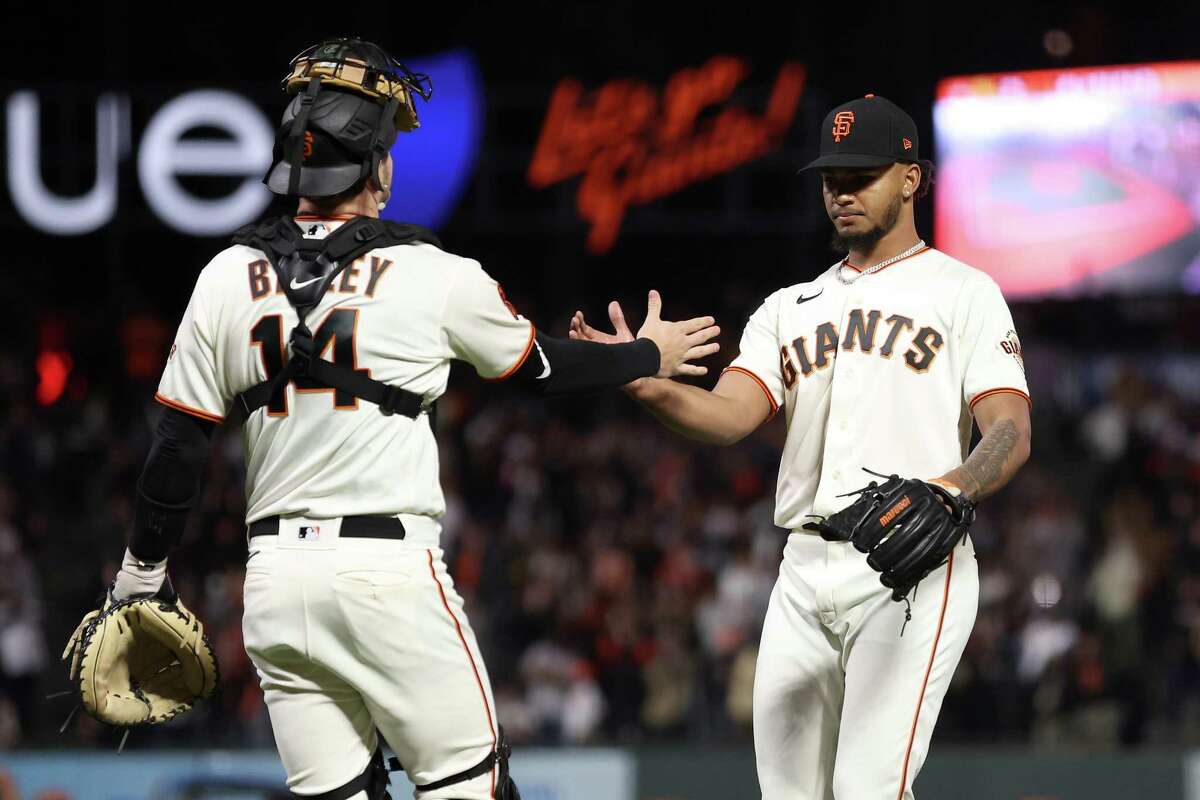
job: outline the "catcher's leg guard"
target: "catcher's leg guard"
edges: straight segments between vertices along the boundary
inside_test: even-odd
[[[387,788],[390,782],[383,755],[382,746],[379,746],[362,773],[341,786],[324,793],[313,795],[291,794],[297,800],[347,800],[360,792],[365,792],[368,800],[392,800]]]
[[[519,791],[509,772],[509,757],[511,753],[511,747],[507,742],[501,726],[498,747],[498,754],[499,764],[495,800],[521,800]]]
[[[416,786],[417,792],[428,792],[475,778],[488,772],[497,765],[497,774],[495,800],[520,800],[520,794],[509,773],[508,763],[512,748],[507,742],[502,725],[501,725],[496,749],[490,753],[478,764],[468,769],[432,783]]]

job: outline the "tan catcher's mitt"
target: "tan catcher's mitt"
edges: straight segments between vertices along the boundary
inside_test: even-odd
[[[191,709],[196,700],[210,697],[218,684],[218,669],[214,653],[199,620],[181,603],[167,583],[157,595],[136,597],[114,603],[109,595],[103,608],[87,613],[71,637],[62,658],[70,664],[70,678],[78,690],[83,707],[94,718],[109,725],[127,727],[161,723]]]

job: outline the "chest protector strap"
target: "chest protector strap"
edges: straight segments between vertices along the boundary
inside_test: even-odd
[[[336,276],[361,256],[377,248],[423,242],[441,246],[435,235],[425,228],[366,217],[355,217],[321,240],[305,239],[291,217],[285,216],[242,228],[234,235],[233,242],[259,249],[265,253],[289,302],[296,311],[299,319],[290,336],[291,357],[276,375],[236,395],[230,417],[242,423],[255,411],[282,395],[290,381],[298,377],[308,378],[323,386],[346,392],[357,398],[376,404],[384,415],[400,414],[415,419],[421,413],[423,398],[416,393],[372,379],[344,365],[324,360],[315,352],[313,335],[306,323],[307,314],[317,306]]]

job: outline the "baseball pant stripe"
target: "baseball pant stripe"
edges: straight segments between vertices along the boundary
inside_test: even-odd
[[[434,567],[433,554],[431,550],[427,550],[428,562],[430,573],[438,589],[444,607],[454,625],[461,644],[470,664],[476,680],[487,717],[489,727],[493,740],[493,750],[495,750],[497,743],[496,731],[486,693],[475,662],[462,631],[461,625],[453,613],[447,600],[443,586],[438,578]],[[489,792],[494,799],[496,774],[494,766],[491,772],[491,788]]]
[[[900,784],[896,800],[902,800],[907,782],[907,773],[912,749],[915,738],[921,708],[923,704],[929,678],[935,659],[947,608],[951,577],[953,572],[954,552],[949,557],[946,573],[944,592],[939,619],[931,650],[929,661],[922,681],[920,693],[914,714],[904,760]]]

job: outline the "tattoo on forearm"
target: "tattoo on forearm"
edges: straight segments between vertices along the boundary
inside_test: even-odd
[[[1015,422],[1009,419],[1004,419],[996,423],[982,439],[965,461],[962,466],[952,471],[948,477],[956,478],[969,498],[977,500],[999,488],[996,484],[1003,474],[1005,465],[1017,444],[1019,439],[1019,435]]]

